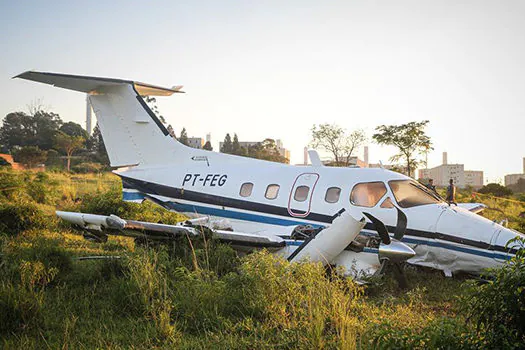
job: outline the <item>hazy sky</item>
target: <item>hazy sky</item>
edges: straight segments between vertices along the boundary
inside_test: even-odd
[[[336,123],[348,129],[362,128],[371,136],[376,126],[429,119],[428,134],[433,138],[435,150],[429,157],[429,166],[440,165],[442,151],[448,151],[449,163],[464,163],[466,169],[485,171],[485,178],[491,181],[502,178],[506,173],[521,173],[525,147],[525,1],[287,1],[82,1],[0,1],[0,118],[12,111],[25,109],[32,100],[40,98],[65,120],[85,124],[85,95],[21,80],[10,80],[12,76],[27,70],[36,70],[124,78],[165,86],[184,85],[186,94],[159,99],[159,109],[178,133],[184,125],[191,136],[202,136],[211,131],[215,149],[226,132],[237,132],[241,140],[261,140],[267,137],[280,138],[292,153],[292,163],[302,162],[302,149],[310,140],[310,129],[314,123]],[[387,162],[394,150],[370,143],[370,160]]]

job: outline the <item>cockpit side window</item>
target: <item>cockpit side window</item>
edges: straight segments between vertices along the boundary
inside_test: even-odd
[[[382,182],[371,182],[367,183],[362,183],[356,184],[352,190],[350,197],[351,203],[358,206],[367,207],[374,207],[385,194],[386,194],[387,190],[385,184]]]
[[[424,187],[418,183],[414,181],[408,180],[393,180],[389,181],[389,185],[399,206],[403,208],[407,208],[424,205],[431,204],[441,203],[442,201],[438,196],[434,194],[429,191]]]

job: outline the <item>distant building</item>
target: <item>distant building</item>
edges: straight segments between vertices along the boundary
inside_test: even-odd
[[[517,183],[519,179],[525,179],[525,156],[523,159],[523,173],[521,174],[511,174],[505,175],[504,180],[505,186],[513,185]]]
[[[86,94],[86,130],[89,136],[93,135],[92,134],[93,127],[92,126],[92,107],[89,100],[89,96],[90,95]]]
[[[203,138],[197,137],[189,137],[188,140],[188,146],[193,148],[202,149],[205,143],[205,141]]]
[[[455,185],[460,188],[463,188],[467,186],[471,186],[475,188],[479,188],[483,186],[483,171],[478,171],[464,170],[464,164],[448,164],[447,152],[443,152],[443,164],[430,169],[420,169],[418,179],[427,179],[432,178],[435,186],[448,186],[450,179],[453,179]]]

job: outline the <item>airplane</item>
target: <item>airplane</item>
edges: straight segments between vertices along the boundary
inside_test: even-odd
[[[391,263],[400,274],[402,280],[401,262],[440,269],[448,276],[459,271],[478,274],[484,269],[501,265],[515,255],[517,249],[505,246],[509,240],[522,234],[475,214],[484,208],[479,204],[448,205],[436,194],[406,175],[380,168],[334,167],[323,166],[316,151],[309,151],[311,166],[296,166],[220,153],[187,147],[175,140],[141,96],[166,96],[183,93],[182,86],[167,88],[128,80],[28,71],[15,77],[86,93],[96,115],[113,171],[123,182],[123,200],[140,203],[149,200],[167,209],[187,214],[191,219],[177,225],[168,225],[127,220],[119,217],[57,211],[59,217],[93,233],[97,237],[118,234],[140,237],[144,232],[149,238],[163,239],[183,235],[198,235],[197,226],[207,226],[221,240],[242,251],[264,248],[293,262],[306,260],[344,267],[346,273],[357,279],[383,271],[387,263]]]

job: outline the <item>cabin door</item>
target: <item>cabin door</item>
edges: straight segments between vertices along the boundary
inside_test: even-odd
[[[296,178],[292,187],[289,197],[288,207],[288,211],[291,216],[298,217],[305,217],[309,215],[311,207],[311,204],[315,187],[319,179],[319,175],[315,173],[303,173]]]

